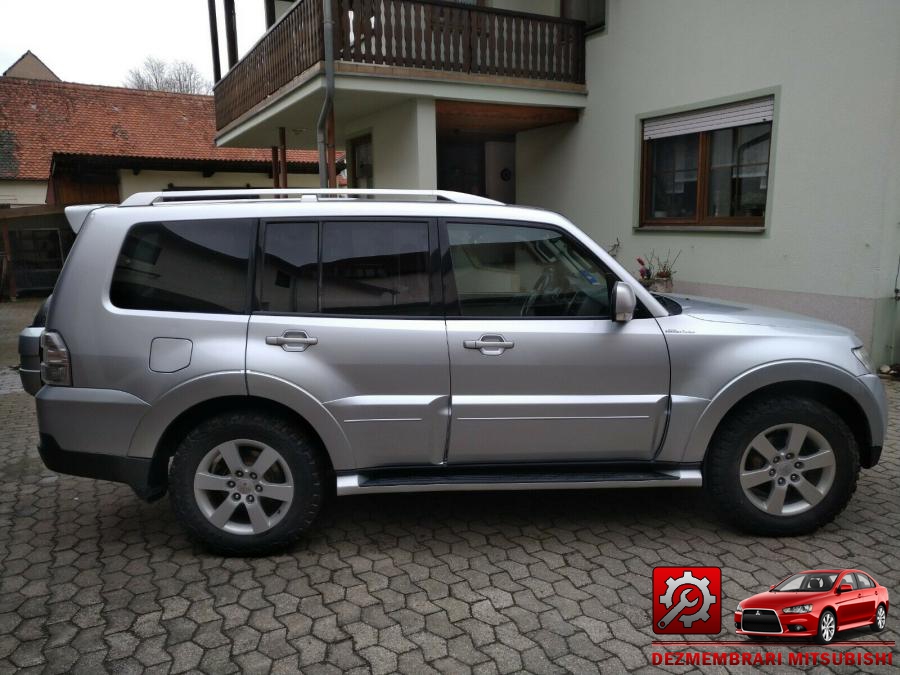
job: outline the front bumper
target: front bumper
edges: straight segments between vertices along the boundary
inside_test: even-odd
[[[780,632],[763,632],[742,629],[742,613],[734,613],[735,632],[739,635],[754,636],[762,636],[778,638],[783,637],[804,637],[815,636],[818,631],[818,622],[816,617],[810,613],[802,614],[786,614],[782,612],[777,612],[777,616],[780,626]]]

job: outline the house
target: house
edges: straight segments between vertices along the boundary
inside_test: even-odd
[[[348,153],[348,181],[356,186],[458,189],[561,211],[602,243],[620,242],[619,259],[636,268],[634,257],[679,252],[675,291],[767,305],[832,320],[852,328],[873,351],[878,363],[897,361],[894,355],[900,212],[900,3],[887,1],[793,0],[657,2],[652,0],[472,0],[457,3],[410,0],[300,0],[289,7],[264,0],[271,26],[242,60],[229,48],[228,69],[215,84],[216,142],[224,148],[271,145],[279,129],[287,127],[290,147],[315,148],[316,121],[326,95],[325,46],[330,39],[334,54],[334,109],[328,132]],[[234,2],[224,1],[226,44],[234,38]],[[327,10],[333,14],[333,30],[328,37]]]
[[[28,290],[51,289],[73,238],[61,212],[66,204],[118,202],[138,191],[234,187],[274,187],[286,176],[286,184],[291,187],[318,186],[317,153],[297,149],[286,152],[285,171],[281,171],[281,153],[273,148],[229,148],[216,146],[213,97],[62,82],[29,51],[0,78],[0,230],[3,234],[0,250],[7,251],[11,295]],[[14,77],[17,72],[39,77]]]

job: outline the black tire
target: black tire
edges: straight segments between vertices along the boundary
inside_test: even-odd
[[[176,516],[192,537],[214,552],[227,555],[253,556],[270,554],[287,548],[297,541],[316,519],[324,499],[323,485],[326,473],[319,444],[295,425],[281,418],[260,413],[230,413],[208,419],[191,431],[178,446],[169,470],[169,487],[171,503]],[[293,477],[294,493],[288,510],[272,528],[258,534],[237,534],[220,529],[211,523],[201,510],[194,493],[194,478],[200,463],[208,452],[220,444],[235,439],[250,439],[270,446],[283,457]]]
[[[718,507],[719,514],[739,529],[753,534],[772,536],[791,536],[809,533],[832,521],[845,508],[856,488],[859,469],[859,452],[856,440],[846,423],[833,410],[814,400],[792,396],[780,396],[754,401],[730,413],[715,434],[707,453],[704,466],[704,484]],[[744,452],[757,435],[774,426],[787,423],[804,424],[823,436],[830,446],[835,456],[835,474],[829,491],[821,501],[804,512],[791,515],[776,515],[767,513],[756,506],[747,498],[740,484],[741,463]]]
[[[817,633],[814,639],[817,644],[822,645],[830,644],[836,638],[838,630],[837,631],[836,615],[830,610],[826,609],[822,613],[819,618],[818,628]],[[829,618],[834,624],[834,629],[830,637],[823,634],[823,625]]]
[[[871,631],[876,633],[880,632],[885,629],[886,624],[886,620],[887,610],[886,606],[882,602],[876,610],[876,616],[875,620],[870,626]],[[884,613],[885,621],[883,625],[879,626],[879,622],[878,615],[883,609]]]

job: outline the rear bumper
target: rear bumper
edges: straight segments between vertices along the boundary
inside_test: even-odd
[[[40,340],[44,327],[27,327],[20,332],[18,339],[18,350],[20,357],[20,368],[19,372],[22,385],[24,390],[34,396],[42,386],[40,367]]]
[[[153,461],[151,459],[117,456],[61,449],[54,437],[48,434],[41,433],[38,450],[42,460],[47,468],[58,473],[124,483],[130,486],[140,498],[149,501],[157,499],[165,494],[165,486],[154,481]]]

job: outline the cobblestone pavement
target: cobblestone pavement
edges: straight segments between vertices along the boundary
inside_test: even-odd
[[[52,474],[39,461],[32,399],[20,391],[0,395],[0,661],[0,672],[244,672],[336,672],[561,673],[651,669],[650,583],[652,568],[663,563],[723,566],[723,639],[731,639],[731,612],[738,601],[801,568],[853,566],[866,569],[900,595],[900,464],[896,421],[880,468],[862,473],[858,492],[849,509],[835,522],[810,537],[759,540],[720,526],[699,490],[635,490],[526,494],[463,494],[362,497],[335,499],[314,531],[289,553],[265,559],[228,559],[210,555],[186,539],[165,501],[145,505],[124,486]],[[893,419],[900,422],[900,386],[890,385]],[[870,638],[868,631],[856,631],[844,637]],[[878,637],[895,640],[898,634],[891,629]]]

